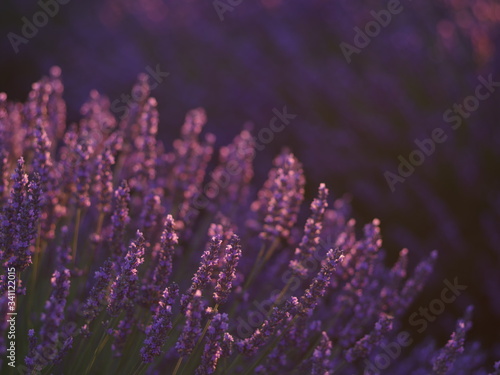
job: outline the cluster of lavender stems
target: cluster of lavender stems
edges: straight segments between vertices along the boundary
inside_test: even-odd
[[[5,94],[0,94],[0,255],[2,262],[0,309],[3,319],[8,319],[8,275],[13,268],[16,276],[17,342],[17,370],[22,373],[123,374],[296,374],[371,374],[365,363],[375,360],[386,344],[394,340],[404,317],[432,271],[438,252],[433,252],[413,269],[408,269],[409,250],[403,249],[394,265],[386,265],[379,219],[367,224],[360,235],[356,234],[355,220],[348,216],[348,202],[341,197],[334,201],[323,183],[302,222],[301,207],[306,192],[303,166],[288,149],[277,156],[265,182],[255,195],[249,187],[255,150],[248,130],[242,130],[230,145],[222,148],[217,162],[212,134],[202,135],[207,116],[201,108],[189,112],[171,151],[156,137],[159,124],[156,99],[151,98],[147,78],[141,75],[133,90],[144,93],[131,103],[126,116],[118,122],[110,111],[110,102],[94,90],[82,108],[82,120],[77,124],[66,124],[60,69],[52,68],[49,76],[34,84],[26,103],[10,102]],[[472,310],[470,306],[442,350],[432,340],[422,348],[402,355],[383,371],[389,375],[408,365],[415,374],[488,374],[485,366],[469,360],[478,346],[467,343],[466,335],[472,324]],[[0,346],[3,369],[7,369],[7,324],[0,324]],[[216,173],[209,173],[214,159]],[[226,181],[214,189],[214,181]],[[491,374],[499,374],[499,364]]]

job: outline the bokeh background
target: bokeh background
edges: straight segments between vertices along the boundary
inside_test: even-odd
[[[80,108],[93,88],[121,104],[122,94],[129,94],[138,74],[150,67],[170,74],[152,92],[159,104],[161,137],[167,145],[177,136],[186,111],[199,106],[206,108],[209,121],[205,129],[217,135],[217,146],[229,143],[247,121],[253,123],[254,134],[269,124],[274,108],[286,108],[297,117],[256,155],[256,185],[262,184],[274,156],[287,145],[304,164],[308,184],[306,190],[309,202],[320,182],[325,182],[336,198],[350,192],[354,215],[360,226],[375,217],[380,218],[388,263],[394,261],[400,248],[408,247],[413,266],[436,248],[440,254],[435,273],[411,312],[439,297],[445,279],[457,279],[469,289],[427,329],[442,345],[469,303],[476,306],[472,337],[498,359],[500,338],[500,126],[500,87],[454,131],[443,119],[443,112],[473,93],[480,75],[500,81],[500,2],[491,0],[400,1],[402,9],[348,64],[338,44],[344,42],[352,44],[356,27],[363,28],[373,17],[369,12],[387,9],[386,1],[311,0],[307,1],[262,0],[220,1],[231,6],[220,18],[211,1],[113,0],[65,1],[43,27],[15,52],[7,36],[11,32],[21,35],[24,17],[31,21],[42,8],[36,1],[4,0],[0,3],[0,92],[6,92],[11,100],[25,101],[31,85],[56,65],[62,68],[69,121],[78,121]],[[397,172],[399,154],[406,158],[415,147],[414,139],[429,138],[434,128],[443,127],[448,137],[404,183],[398,183],[392,193],[384,177],[384,171]]]

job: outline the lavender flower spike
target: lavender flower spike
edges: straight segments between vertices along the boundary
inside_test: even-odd
[[[418,293],[422,290],[424,285],[432,271],[438,254],[436,250],[434,250],[429,257],[418,264],[415,269],[413,276],[407,280],[399,295],[395,309],[397,315],[399,315],[405,311],[412,302]]]
[[[130,192],[127,182],[124,179],[115,192],[115,205],[112,217],[111,216],[112,228],[112,233],[109,241],[113,256],[117,260],[121,259],[125,254],[125,247],[123,243],[123,239],[125,234],[125,229],[130,220],[129,214]]]
[[[137,290],[137,267],[144,262],[144,257],[143,259],[144,252],[145,240],[141,232],[137,230],[136,239],[131,242],[126,256],[121,265],[119,273],[112,285],[111,290],[110,301],[108,305],[108,311],[111,316],[117,316],[123,308],[125,308],[130,305],[135,298]]]
[[[213,318],[207,331],[206,342],[200,365],[197,369],[195,374],[200,375],[211,374],[215,372],[219,360],[224,353],[223,346],[223,342],[225,338],[225,334],[229,326],[228,323],[228,315],[218,313]]]
[[[204,308],[204,304],[202,300],[202,294],[200,290],[196,290],[185,311],[186,321],[184,328],[175,346],[180,356],[185,357],[191,353],[202,331],[201,326],[202,315]]]
[[[29,369],[33,370],[36,364],[35,359],[36,351],[38,342],[38,338],[36,337],[34,329],[29,329],[28,334],[28,352],[24,359],[25,363],[28,368]]]
[[[178,285],[174,284],[173,285],[165,289],[157,308],[152,324],[146,328],[146,338],[140,352],[143,363],[148,363],[152,362],[154,358],[160,355],[162,347],[172,326],[172,308],[179,293]]]
[[[307,276],[307,269],[304,265],[304,262],[309,259],[316,250],[320,240],[320,236],[323,225],[323,220],[325,211],[328,206],[327,200],[328,194],[328,190],[324,184],[320,184],[318,191],[318,197],[314,199],[311,205],[311,215],[307,220],[304,229],[304,234],[300,243],[295,252],[295,259],[290,262],[290,268],[296,273],[301,276]]]
[[[45,128],[45,122],[41,119],[37,119],[34,135],[36,139],[35,154],[33,160],[33,170],[37,171],[40,175],[41,184],[47,192],[52,191],[52,179],[50,175],[53,165],[50,153],[51,143],[47,135]]]
[[[178,244],[178,237],[175,231],[174,220],[171,214],[166,216],[164,227],[161,237],[160,250],[158,254],[156,267],[154,271],[153,280],[154,286],[159,294],[165,288],[172,272],[172,264],[173,256],[175,253],[175,248]]]
[[[104,150],[103,154],[98,156],[96,160],[96,169],[95,178],[93,186],[93,192],[98,198],[97,208],[100,212],[109,213],[111,210],[111,204],[113,193],[113,178],[112,167],[115,163],[114,157],[110,148],[108,147]]]
[[[230,293],[233,282],[236,276],[235,272],[241,255],[241,249],[239,237],[237,235],[233,235],[229,243],[226,248],[224,256],[224,266],[219,275],[218,281],[213,296],[216,303],[221,304],[225,302]]]
[[[264,186],[263,191],[269,185],[269,192],[267,194],[269,198],[268,202],[261,201],[256,204],[265,204],[264,210],[265,214],[262,230],[259,236],[265,240],[273,240],[280,237],[287,238],[297,219],[299,209],[304,197],[304,191],[305,179],[303,173],[302,166],[292,153],[284,153],[277,158],[276,163],[279,165],[274,174],[270,174],[268,180]]]
[[[382,339],[388,332],[392,330],[393,317],[382,313],[374,328],[370,333],[366,335],[356,342],[356,344],[348,350],[346,351],[345,358],[348,362],[353,362],[358,359],[367,358],[376,345],[378,345]]]
[[[201,258],[201,264],[192,279],[192,284],[186,293],[181,297],[181,311],[185,312],[188,305],[197,291],[203,289],[209,282],[217,264],[218,263],[220,248],[222,241],[220,236],[213,236],[209,243],[209,249],[204,252]]]
[[[89,161],[93,151],[92,145],[88,142],[84,140],[84,141],[78,143],[76,148],[76,152],[78,156],[76,166],[75,182],[76,184],[76,195],[78,203],[78,208],[88,208],[91,204],[89,196],[90,184],[91,181]]]
[[[329,374],[329,370],[331,367],[331,359],[330,359],[332,352],[332,343],[328,336],[326,332],[322,331],[322,336],[319,343],[313,353],[312,358],[312,370],[311,375],[322,375]]]
[[[51,295],[45,304],[45,311],[41,316],[42,326],[40,332],[40,339],[36,349],[31,348],[24,362],[29,365],[31,370],[39,371],[44,367],[49,364],[46,359],[37,353],[55,353],[48,359],[54,360],[60,351],[59,344],[62,340],[66,341],[68,338],[61,331],[61,326],[64,320],[64,310],[69,292],[70,284],[70,272],[67,268],[60,271],[55,271],[52,277],[51,282],[53,289]],[[29,334],[31,347],[35,346],[36,341],[34,335],[34,331],[30,330]]]
[[[25,171],[25,163],[22,157],[18,161],[15,171],[11,178],[13,182],[9,201],[7,206],[1,214],[0,248],[2,257],[1,261],[7,260],[12,255],[12,245],[14,241],[18,213],[20,212],[25,198],[25,192],[28,182],[28,177]]]
[[[342,261],[344,257],[340,249],[333,250],[331,248],[327,254],[325,263],[322,265],[321,269],[301,298],[298,307],[299,314],[306,316],[310,315],[320,299],[325,293],[331,277],[338,263]]]
[[[106,300],[108,288],[112,279],[112,274],[113,264],[109,259],[105,261],[104,266],[95,272],[95,283],[91,290],[87,299],[83,306],[83,313],[86,319],[84,329],[87,330],[89,325],[96,317],[101,309],[102,302]]]
[[[457,358],[464,350],[465,337],[467,332],[472,326],[471,319],[473,310],[473,306],[469,306],[466,311],[464,318],[458,321],[455,332],[453,332],[450,339],[444,348],[440,352],[437,357],[433,361],[433,370],[436,375],[447,375],[453,367],[454,362]]]
[[[259,348],[266,344],[270,338],[274,335],[279,325],[285,320],[291,317],[291,313],[299,304],[299,303],[296,297],[292,297],[284,303],[282,307],[274,307],[271,316],[266,320],[262,324],[251,336],[236,343],[236,346],[239,352],[247,356],[253,356],[259,349]]]
[[[15,226],[14,253],[14,257],[9,264],[15,267],[18,271],[22,271],[25,269],[32,263],[31,258],[32,252],[30,248],[32,242],[35,238],[37,234],[37,226],[40,215],[40,201],[42,193],[40,183],[39,175],[35,173],[33,177],[29,182],[26,190],[26,194]]]

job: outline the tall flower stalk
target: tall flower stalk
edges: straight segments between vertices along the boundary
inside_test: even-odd
[[[50,76],[35,84],[26,105],[10,102],[0,93],[0,258],[2,263],[0,313],[7,320],[14,310],[23,323],[16,326],[17,352],[27,373],[122,374],[164,373],[183,374],[281,373],[348,374],[359,372],[365,361],[372,360],[381,345],[398,337],[395,329],[431,275],[438,254],[435,250],[412,270],[410,252],[405,248],[393,265],[386,264],[379,219],[375,219],[358,232],[347,200],[330,201],[328,188],[321,183],[304,225],[300,211],[306,192],[304,169],[296,156],[286,149],[277,156],[266,181],[252,198],[251,178],[256,145],[248,128],[241,131],[230,145],[221,147],[218,164],[211,164],[216,142],[215,135],[203,133],[207,115],[201,108],[190,111],[170,151],[157,138],[159,122],[156,99],[152,98],[147,76],[140,75],[127,115],[119,122],[113,117],[108,99],[93,90],[82,109],[83,118],[79,125],[66,126],[60,71],[54,67]],[[474,354],[475,346],[465,343],[465,335],[472,325],[471,307],[442,350],[429,350],[423,358],[405,354],[398,362],[417,361],[422,370],[442,375],[451,373],[458,363],[469,371],[476,368],[465,360]],[[9,343],[0,339],[0,353],[6,357]],[[2,338],[11,331],[11,325],[0,324]],[[32,254],[36,254],[38,267],[32,267]],[[38,272],[32,283],[23,282]]]

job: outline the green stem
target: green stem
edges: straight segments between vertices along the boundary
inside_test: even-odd
[[[278,237],[276,238],[275,238],[271,246],[267,252],[264,258],[263,263],[265,263],[271,258],[278,246],[280,242],[280,238]]]
[[[242,354],[240,353],[238,353],[234,360],[231,363],[227,369],[227,370],[224,371],[224,374],[231,374],[233,369],[238,363],[240,360],[242,356]]]
[[[275,238],[273,242],[267,251],[264,251],[266,246],[262,246],[257,258],[252,269],[249,277],[246,281],[243,287],[243,294],[247,290],[253,281],[256,275],[260,272],[262,268],[265,264],[271,257],[275,251],[279,244],[280,240],[279,238]]]
[[[183,357],[180,357],[177,362],[173,372],[172,375],[177,375],[177,373],[180,367],[183,360]]]
[[[108,329],[113,327],[118,317],[114,317],[112,321],[109,322],[107,326],[104,330],[101,336],[98,344],[97,347],[94,352],[92,359],[87,367],[85,374],[89,374],[89,372],[91,369],[97,357],[106,344],[109,339],[109,335],[107,333]]]
[[[89,269],[94,264],[95,260],[96,251],[99,245],[95,244],[90,247],[91,250],[87,252],[89,254],[84,264],[89,265]],[[99,215],[97,224],[95,232],[100,239],[103,223],[105,216],[105,212],[101,211]],[[103,243],[100,241],[99,239],[100,243]]]
[[[96,233],[99,237],[101,234],[102,228],[105,215],[105,212],[101,211],[99,215],[97,224],[96,229]]]
[[[92,359],[87,368],[85,374],[89,374],[89,372],[91,369],[98,355],[103,348],[106,344],[109,339],[109,336],[108,335],[102,337],[98,346],[94,352]]]
[[[212,321],[211,317],[206,323],[204,328],[195,346],[192,351],[190,357],[191,360],[187,362],[182,371],[181,370],[181,375],[185,372],[188,367],[190,368],[194,366],[196,366],[197,361],[196,359],[198,350],[207,331]],[[218,312],[219,304],[216,304],[213,310],[215,315]]]
[[[342,370],[347,364],[348,363],[344,360],[342,360],[342,361],[337,367],[332,370],[332,373],[335,374],[339,373],[338,371]]]
[[[256,272],[261,259],[264,254],[265,249],[265,245],[262,245],[257,257],[251,270],[249,276],[245,282],[243,287],[243,291],[246,291],[251,282],[252,282]]]
[[[41,223],[38,223],[37,235],[34,252],[33,266],[32,267],[33,271],[31,274],[30,283],[37,285],[36,284],[38,273],[39,262],[40,258],[41,246]]]
[[[134,375],[140,375],[146,367],[147,365],[144,363],[139,362],[139,363],[136,367],[135,371],[131,374]]]
[[[78,242],[79,230],[82,212],[82,209],[79,207],[76,212],[75,227],[73,236],[72,247],[72,255],[73,259],[72,260],[74,265],[76,265],[77,244]]]

